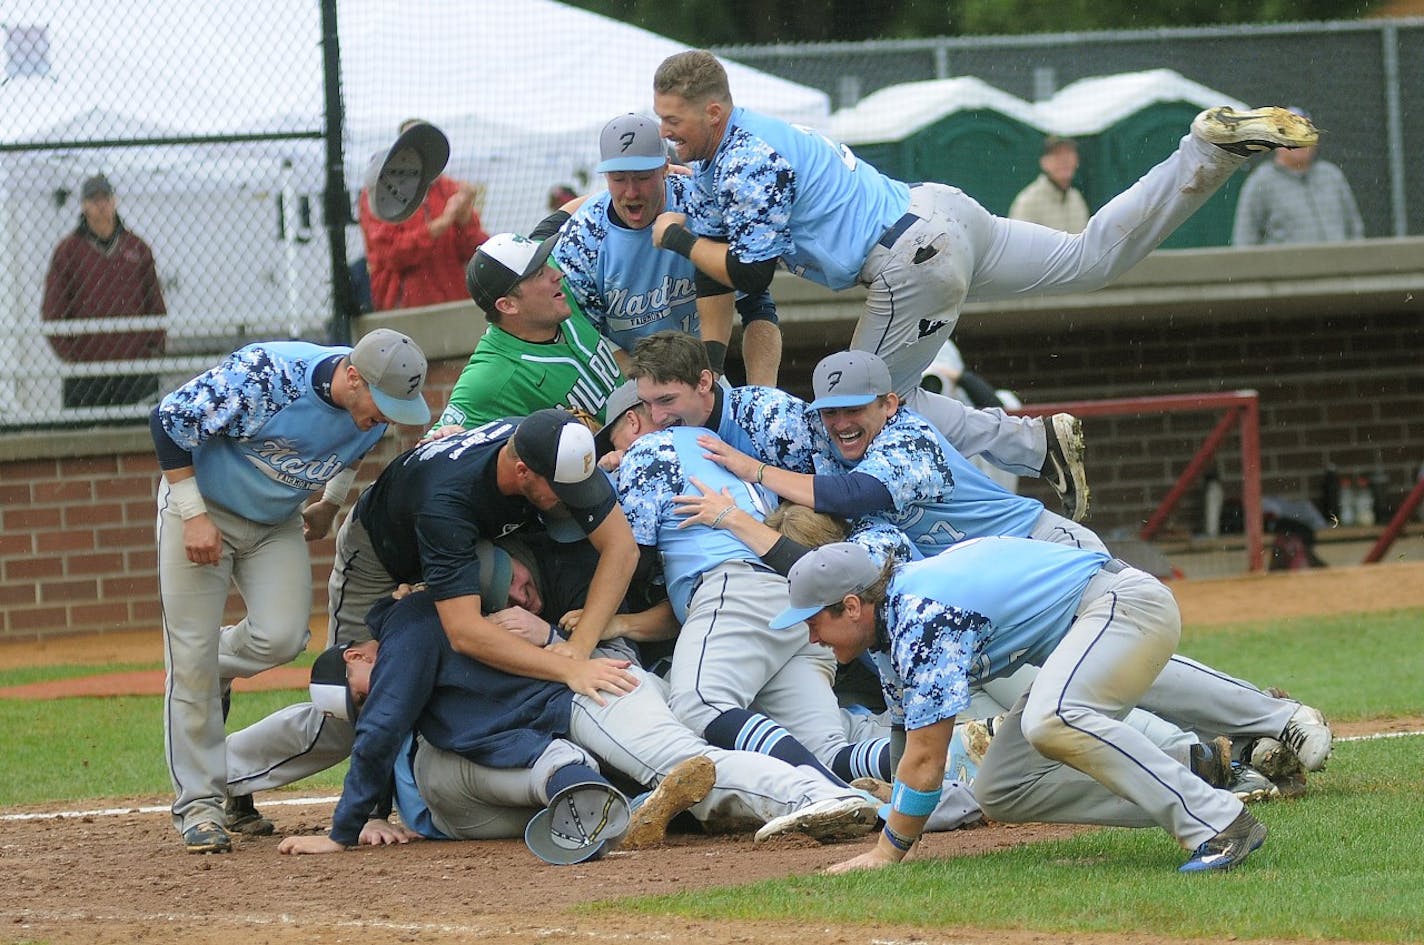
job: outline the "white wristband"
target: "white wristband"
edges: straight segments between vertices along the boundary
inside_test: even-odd
[[[339,508],[343,506],[357,475],[357,469],[353,467],[347,467],[331,478],[325,486],[322,500]]]
[[[175,509],[184,521],[207,513],[207,509],[195,477],[190,476],[176,481],[168,481],[170,506]]]

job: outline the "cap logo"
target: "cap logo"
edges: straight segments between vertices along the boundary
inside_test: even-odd
[[[626,152],[633,142],[635,138],[635,134],[632,130],[624,133],[619,137],[622,142],[621,151]]]
[[[830,373],[828,376],[828,390],[833,390],[839,383],[843,376],[843,372],[838,370]]]

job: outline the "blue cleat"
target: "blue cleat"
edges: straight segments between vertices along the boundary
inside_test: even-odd
[[[1243,810],[1228,828],[1199,846],[1188,861],[1179,868],[1179,872],[1190,873],[1229,869],[1237,865],[1263,844],[1267,834],[1267,828],[1247,811]]]

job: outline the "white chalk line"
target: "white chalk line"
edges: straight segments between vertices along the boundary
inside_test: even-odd
[[[53,819],[108,817],[141,814],[170,814],[170,807],[166,806],[122,807],[100,809],[0,814],[0,822],[16,822]],[[262,807],[287,806],[312,806],[337,803],[339,795],[326,796],[273,799],[263,799]],[[1424,730],[1380,733],[1334,738],[1335,743],[1345,743],[1420,736],[1424,736]]]

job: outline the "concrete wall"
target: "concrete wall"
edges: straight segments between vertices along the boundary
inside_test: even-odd
[[[967,307],[955,335],[970,367],[1031,403],[1255,388],[1262,404],[1263,491],[1268,495],[1312,499],[1326,463],[1354,472],[1383,471],[1389,500],[1397,501],[1412,487],[1424,450],[1424,238],[1325,247],[1159,252],[1110,288],[1092,294]],[[159,625],[153,530],[157,470],[146,428],[0,436],[0,640]],[[1207,413],[1087,420],[1096,527],[1102,534],[1131,533],[1145,520],[1215,422]],[[861,302],[857,291],[835,295],[780,275],[774,286],[787,336],[782,385],[804,395],[816,360],[847,343]],[[455,305],[364,318],[361,331],[385,324],[414,335],[433,361],[427,399],[438,410],[484,326],[473,305]],[[1168,524],[1167,542],[1181,547],[1199,526],[1200,502],[1192,495]],[[313,544],[314,611],[323,611],[332,548],[330,539]],[[419,431],[401,431],[367,459],[359,479],[363,485]],[[1239,454],[1232,439],[1221,455],[1229,496]]]

